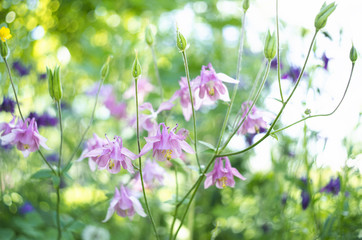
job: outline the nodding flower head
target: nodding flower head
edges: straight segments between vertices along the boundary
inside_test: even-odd
[[[243,135],[248,133],[249,134],[254,134],[262,132],[262,130],[267,128],[268,126],[266,122],[263,118],[263,115],[261,111],[259,111],[254,105],[250,111],[250,107],[252,104],[251,100],[242,104],[242,119],[243,119],[249,111],[249,114],[237,132],[238,134],[242,134]]]
[[[226,187],[227,186],[234,187],[235,185],[234,176],[235,176],[243,180],[247,179],[241,175],[236,168],[232,168],[230,161],[227,157],[219,157],[221,158],[216,158],[214,168],[212,171],[206,174],[206,179],[204,183],[204,188],[206,189],[212,185],[215,184],[217,188],[221,189]],[[225,162],[225,166],[224,168],[224,164]]]
[[[340,179],[338,176],[336,179],[331,178],[329,183],[324,187],[320,190],[321,192],[332,193],[335,195],[338,195],[339,191],[340,193],[340,188],[341,184]]]
[[[185,140],[188,134],[188,130],[182,129],[176,133],[176,129],[178,125],[169,131],[169,127],[166,127],[165,123],[160,123],[159,127],[155,136],[147,137],[145,138],[147,142],[141,151],[139,156],[142,156],[152,149],[153,151],[153,157],[157,160],[161,161],[170,160],[174,158],[179,158],[181,155],[183,150],[189,153],[194,153],[194,150],[190,146]],[[160,130],[162,125],[162,131]]]

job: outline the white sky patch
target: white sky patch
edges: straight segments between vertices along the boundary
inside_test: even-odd
[[[71,55],[68,49],[64,46],[63,46],[59,48],[57,52],[57,57],[60,63],[64,64],[65,65],[69,63],[71,58]]]

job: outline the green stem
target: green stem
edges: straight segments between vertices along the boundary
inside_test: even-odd
[[[241,35],[240,39],[238,56],[237,69],[237,73],[236,75],[238,83],[237,82],[234,86],[232,97],[225,116],[221,132],[218,141],[216,150],[217,152],[219,148],[222,141],[223,136],[225,132],[226,128],[229,118],[236,95],[240,80],[241,66],[243,51],[243,47],[245,31],[245,26],[246,12],[244,12],[241,25],[242,23]]]
[[[200,174],[201,172],[201,168],[198,154],[197,145],[197,133],[196,120],[196,116],[195,112],[194,105],[193,97],[191,88],[189,72],[187,60],[186,53],[185,51],[182,51],[182,53],[184,64],[187,80],[188,84],[190,100],[192,109],[193,122],[194,138],[194,142],[195,154],[197,162],[199,169]]]
[[[152,53],[152,55],[154,66],[156,76],[159,86],[161,102],[163,102],[164,97],[163,94],[163,89],[161,80],[158,67],[157,64],[156,55],[154,49],[154,45],[152,45],[150,46]]]
[[[7,61],[6,58],[3,58],[4,62],[6,66],[7,70],[10,80],[14,94],[18,109],[23,122],[25,123],[25,120],[21,111],[20,105],[18,99],[16,92],[15,86],[13,81],[11,72]],[[56,173],[54,169],[48,162],[44,156],[40,149],[38,149],[38,153],[39,153],[42,159],[45,163],[51,170],[54,174],[55,176],[56,174]]]
[[[280,129],[276,130],[271,133],[272,134],[282,131],[299,123],[311,118],[320,117],[330,116],[330,115],[334,114],[339,107],[343,101],[344,99],[350,84],[351,79],[353,74],[354,68],[354,63],[352,63],[352,66],[348,82],[343,95],[340,101],[336,107],[332,112],[326,114],[322,114],[312,115],[299,120],[287,126]]]
[[[280,59],[280,49],[279,32],[279,26],[278,9],[278,0],[276,0],[276,23],[277,41],[277,59],[278,65],[277,69],[278,79],[279,89],[282,103],[284,103],[283,95],[281,85],[281,76]]]
[[[101,88],[105,79],[103,78],[101,78],[100,82],[96,96],[96,99],[93,108],[91,116],[89,123],[87,127],[83,133],[81,138],[76,148],[69,159],[65,168],[68,168],[71,163],[71,162],[78,151],[83,142],[84,139],[93,122],[94,118],[94,116],[98,100],[100,91]]]
[[[56,101],[58,110],[59,123],[60,131],[60,146],[59,151],[58,170],[57,168],[58,172],[59,181],[61,181],[61,163],[62,155],[63,137],[63,129],[62,122],[61,105],[60,100],[58,101]],[[57,196],[57,206],[56,210],[57,218],[58,238],[58,240],[62,239],[61,238],[62,233],[61,231],[60,212],[60,186],[58,185],[56,190]]]
[[[157,229],[148,204],[146,193],[144,185],[142,169],[142,161],[140,155],[139,158],[139,170],[142,188],[143,195],[146,207],[147,212],[152,224],[155,235],[157,239],[159,239],[158,232],[157,234]],[[140,143],[139,122],[139,115],[138,96],[138,78],[136,78],[135,81],[135,87],[136,103],[136,107],[137,127],[137,139],[138,151],[140,154],[141,150]]]
[[[173,230],[176,219],[178,208],[176,205],[175,209],[174,216],[171,226],[170,231],[169,240],[171,240],[173,232]],[[177,203],[178,199],[178,181],[177,172],[177,168],[175,165],[175,174],[176,190],[176,200],[175,200]]]
[[[252,145],[240,151],[229,153],[218,155],[217,156],[217,157],[230,156],[237,155],[247,151],[254,147],[260,143],[266,138],[270,135],[273,128],[279,119],[286,106],[290,100],[297,88],[304,73],[306,65],[308,61],[316,36],[318,32],[317,30],[314,35],[308,51],[308,53],[306,58],[302,69],[295,85],[292,91],[289,96],[283,104],[283,105],[277,116],[273,122],[272,123],[266,134],[258,141]],[[225,144],[223,148],[224,149],[226,148],[227,144]]]

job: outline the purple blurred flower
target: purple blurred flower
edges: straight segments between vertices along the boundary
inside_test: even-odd
[[[153,91],[154,87],[149,81],[147,78],[140,78],[138,81],[138,97],[139,103],[143,103],[144,99],[148,93]],[[124,98],[127,99],[132,98],[130,97],[135,97],[135,86],[134,81],[132,85],[132,86],[125,91],[123,95]],[[161,87],[160,85],[159,87]]]
[[[46,79],[47,78],[47,74],[45,73],[40,74],[38,76],[38,80],[40,80],[41,81]]]
[[[19,61],[15,61],[12,66],[15,71],[20,77],[28,75],[30,72],[30,66],[28,67],[26,67],[23,63]]]
[[[153,160],[148,159],[145,163],[142,173],[143,173],[143,179],[145,186],[145,188],[150,189],[152,189],[158,186],[163,185],[164,178],[167,173],[166,172],[156,161],[151,161]],[[140,174],[138,173],[135,178],[134,185],[135,186],[139,186],[137,190],[142,191],[142,188],[140,180]]]
[[[302,190],[301,194],[302,202],[301,202],[303,210],[305,210],[308,206],[310,202],[310,197],[309,193],[305,190]]]
[[[3,99],[3,101],[1,105],[0,106],[0,111],[8,112],[13,113],[14,113],[16,102],[14,101],[10,98],[4,96]]]
[[[19,208],[19,213],[22,215],[24,215],[35,210],[31,203],[27,201]]]
[[[122,139],[116,135],[114,139],[115,140],[111,141],[106,137],[107,143],[102,146],[96,148],[82,155],[83,158],[95,158],[96,163],[99,169],[107,169],[110,173],[114,174],[118,173],[121,169],[121,164],[124,169],[129,171],[130,173],[134,173],[133,166],[131,160],[135,160],[138,156],[133,153],[129,150],[123,146]]]
[[[288,71],[289,72],[284,73],[281,78],[284,79],[288,79],[292,81],[294,84],[297,81],[299,76],[301,72],[301,69],[299,67],[291,66]],[[302,75],[305,76],[305,73]]]
[[[250,147],[252,145],[254,141],[254,137],[259,133],[265,133],[266,131],[266,129],[261,127],[262,128],[260,128],[258,133],[249,134],[245,135],[246,142],[247,142]]]
[[[333,176],[330,180],[330,182],[324,187],[319,191],[321,192],[332,193],[337,196],[340,191],[341,184],[340,179],[338,176],[336,179],[333,179]]]
[[[51,154],[46,157],[46,160],[50,163],[57,163],[59,160],[59,155],[54,153],[55,154]]]
[[[277,69],[278,67],[278,65],[277,58],[274,58],[271,62],[271,68],[273,69]],[[280,68],[283,69],[283,65],[281,61]]]
[[[101,88],[99,93],[99,97],[102,97],[106,98],[113,93],[113,86],[109,84],[103,84]],[[96,96],[96,94],[97,94],[100,82],[96,82],[88,89],[87,89],[85,93],[89,96]]]
[[[126,103],[121,102],[117,102],[116,97],[115,97],[112,92],[108,97],[107,96],[104,102],[103,102],[106,107],[110,112],[110,114],[118,119],[122,119],[127,117],[127,113],[126,111],[127,107]]]
[[[281,200],[281,203],[283,206],[286,205],[288,197],[288,194],[287,193],[283,193]]]
[[[326,53],[323,53],[323,54],[322,58],[321,58],[324,64],[323,68],[326,70],[328,70],[328,64],[330,59],[326,56]]]
[[[124,217],[128,216],[130,220],[132,220],[135,213],[143,217],[147,216],[140,202],[130,190],[126,187],[122,185],[121,185],[119,191],[116,187],[114,196],[111,201],[107,213],[106,218],[102,221],[104,222],[108,221],[112,216],[115,211],[119,216]]]
[[[12,131],[4,136],[4,132],[1,137],[2,144],[12,144],[17,145],[18,150],[22,151],[25,158],[31,153],[29,152],[34,152],[38,150],[40,146],[44,147],[45,149],[49,149],[45,142],[46,142],[46,138],[40,135],[38,131],[37,125],[34,118],[32,119],[27,118],[24,123],[22,120],[18,120],[18,121],[15,127],[10,130]]]
[[[183,150],[189,153],[194,153],[194,150],[190,146],[185,140],[188,134],[188,131],[184,129],[180,129],[176,135],[175,131],[178,126],[177,124],[169,133],[168,128],[164,123],[160,123],[157,131],[157,135],[149,137],[145,137],[147,143],[143,147],[139,155],[142,156],[152,149],[153,151],[153,157],[157,160],[162,161],[166,160],[170,160],[174,158],[179,158],[181,155]],[[162,125],[162,133],[160,129]]]
[[[101,148],[108,143],[105,139],[102,139],[97,136],[98,135],[94,133],[93,136],[93,138],[89,139],[86,144],[86,148],[82,153],[80,157],[77,161],[80,161],[87,157],[85,157],[85,155],[95,149]],[[91,171],[95,171],[97,167],[97,163],[96,162],[98,158],[98,156],[94,157],[89,157],[88,160],[89,166],[91,170]]]
[[[265,129],[268,127],[266,121],[264,121],[262,112],[257,108],[254,105],[249,114],[246,118],[242,125],[237,132],[238,134],[243,135],[248,134],[246,133],[253,134],[260,133],[261,129]],[[244,118],[249,110],[252,103],[251,101],[247,101],[249,102],[244,102],[242,105],[242,117],[240,121]]]
[[[42,126],[48,127],[46,126],[56,126],[58,122],[58,121],[57,117],[54,117],[52,116],[47,113],[41,114],[43,115],[38,115],[37,113],[33,112],[31,112],[28,117],[29,118],[34,118],[40,128]]]
[[[232,168],[230,161],[228,157],[219,157],[221,158],[216,158],[214,168],[212,171],[206,174],[206,179],[204,183],[204,188],[206,189],[212,185],[216,183],[216,187],[221,189],[226,187],[227,186],[234,187],[235,185],[234,176],[235,176],[243,180],[247,179],[241,175],[236,168]],[[223,166],[225,161],[225,167]]]

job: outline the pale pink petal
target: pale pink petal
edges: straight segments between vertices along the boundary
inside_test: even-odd
[[[233,175],[243,180],[246,180],[246,178],[240,174],[236,168],[231,168],[231,171]]]
[[[183,141],[179,141],[179,143],[182,149],[187,152],[193,154],[195,153],[193,149],[191,147],[186,141],[182,140]]]
[[[107,214],[105,218],[102,222],[106,222],[111,218],[115,211],[114,207],[111,207],[111,205],[108,209]]]
[[[142,217],[146,217],[147,215],[144,211],[144,210],[141,204],[138,199],[133,196],[131,196],[129,197],[133,204],[133,206],[135,210],[137,213],[138,214]]]
[[[230,77],[223,73],[218,73],[216,74],[218,79],[224,82],[236,84],[240,82]]]

